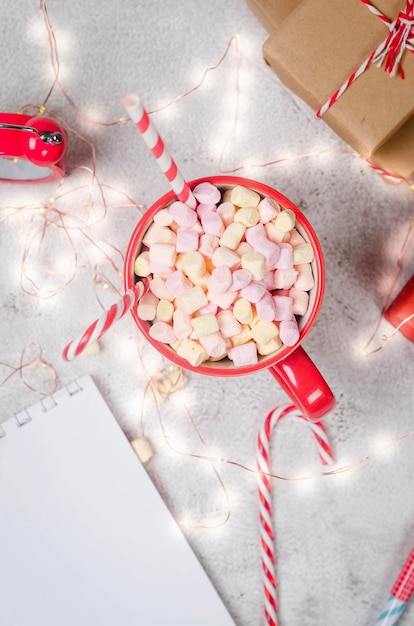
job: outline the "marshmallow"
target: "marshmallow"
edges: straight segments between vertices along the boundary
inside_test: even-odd
[[[252,329],[252,338],[258,343],[262,344],[266,344],[272,339],[278,336],[279,332],[277,326],[272,322],[268,322],[259,320]]]
[[[241,332],[236,335],[233,335],[230,339],[231,343],[233,347],[237,346],[242,345],[251,341],[252,337],[251,329],[248,325],[244,324],[242,324],[241,328],[242,328]]]
[[[257,208],[258,209],[260,222],[264,224],[274,219],[280,211],[280,205],[274,200],[268,197],[261,200]]]
[[[144,277],[148,276],[151,272],[149,262],[149,251],[145,251],[136,257],[134,265],[134,271],[137,276]]]
[[[173,223],[173,219],[170,213],[169,209],[163,208],[165,209],[161,209],[155,213],[153,219],[155,223],[161,226],[169,226]]]
[[[165,322],[160,321],[156,321],[151,325],[149,329],[149,333],[150,337],[162,343],[172,343],[176,339],[171,325]]]
[[[304,263],[309,263],[314,260],[314,256],[313,249],[310,243],[304,243],[294,247],[293,250],[293,264],[298,265]]]
[[[198,249],[199,241],[198,233],[195,231],[184,229],[180,229],[177,231],[176,248],[176,252],[186,252],[196,250]]]
[[[143,237],[143,244],[150,248],[154,243],[158,243],[175,244],[176,237],[175,233],[170,228],[162,226],[154,222],[148,229]]]
[[[292,210],[288,209],[284,209],[278,214],[274,221],[274,223],[277,229],[283,232],[288,232],[294,228],[296,222],[296,218],[295,214]]]
[[[138,303],[137,310],[138,317],[142,320],[147,321],[152,321],[156,318],[157,306],[159,299],[151,292],[146,292],[140,299]]]
[[[306,243],[306,241],[302,235],[298,232],[296,228],[293,228],[290,233],[290,237],[289,242],[292,246],[295,246],[301,244]]]
[[[157,264],[163,266],[169,267],[174,266],[176,259],[176,250],[174,245],[163,243],[153,243],[149,249],[149,261]]]
[[[294,287],[289,290],[289,296],[292,300],[292,311],[294,315],[298,315],[302,316],[305,315],[309,305],[309,292],[300,290]]]
[[[168,323],[172,321],[174,310],[174,306],[171,301],[162,299],[157,303],[156,316],[156,320]]]
[[[245,241],[242,241],[235,251],[241,258],[244,254],[247,254],[253,252],[253,250],[252,246]]]
[[[310,263],[304,263],[297,266],[297,277],[294,285],[297,289],[305,291],[309,291],[314,287],[315,283],[312,270]]]
[[[199,252],[208,258],[211,258],[214,252],[219,246],[219,239],[217,236],[209,234],[204,234],[200,236],[199,248]]]
[[[230,269],[226,266],[219,266],[214,268],[209,279],[207,283],[208,290],[215,293],[223,293],[229,289],[232,282],[232,274]]]
[[[210,313],[211,314],[202,315],[195,317],[191,319],[191,325],[195,332],[196,338],[201,338],[216,332],[219,330],[219,326],[217,318],[214,314]]]
[[[273,296],[274,308],[275,311],[274,316],[274,320],[277,321],[285,320],[286,321],[291,319],[293,314],[292,307],[292,299],[288,296],[284,296],[277,295]]]
[[[222,219],[220,215],[215,211],[211,211],[204,214],[201,218],[201,222],[203,229],[206,234],[210,234],[215,235],[219,237],[224,233],[225,227]]]
[[[296,344],[299,339],[300,335],[298,325],[296,320],[291,320],[287,321],[280,321],[279,332],[281,341],[287,346],[292,346]]]
[[[248,285],[240,290],[240,296],[245,299],[246,299],[252,303],[257,303],[264,295],[266,291],[266,287],[264,281],[251,281]]]
[[[270,322],[275,319],[275,307],[273,299],[270,293],[266,291],[262,298],[256,303],[256,311],[259,318],[263,321]]]
[[[217,315],[218,328],[223,337],[231,337],[241,332],[241,325],[237,320],[234,314],[229,310],[221,310]]]
[[[217,208],[215,204],[205,204],[201,203],[196,207],[196,212],[199,218],[201,219],[201,218],[205,213],[210,212],[214,210],[214,212]]]
[[[228,225],[219,240],[219,244],[232,250],[236,250],[240,244],[246,229],[245,225],[241,223],[233,223]]]
[[[222,202],[217,208],[217,213],[220,215],[225,226],[227,226],[233,223],[236,210],[235,206],[230,202]]]
[[[164,299],[172,301],[174,300],[174,297],[168,289],[166,285],[166,281],[161,277],[157,277],[149,280],[149,287],[151,292],[160,299]]]
[[[298,273],[297,269],[291,268],[289,269],[277,269],[274,273],[274,289],[290,289],[297,279]]]
[[[256,342],[257,349],[258,353],[262,356],[267,356],[272,353],[279,349],[282,345],[279,335],[268,342],[269,343],[263,344]]]
[[[194,187],[193,194],[199,203],[204,204],[216,204],[220,201],[221,195],[219,189],[209,182],[203,182]]]
[[[206,271],[206,267],[204,258],[202,254],[198,251],[191,251],[184,254],[182,261],[182,269],[185,274],[191,279],[203,276]]]
[[[258,205],[261,199],[260,195],[256,192],[246,187],[240,186],[235,186],[231,191],[230,196],[231,202],[235,205],[239,207],[252,207],[256,208]]]
[[[183,293],[189,289],[193,286],[190,280],[185,276],[181,270],[176,270],[167,277],[165,281],[166,286],[170,293],[176,298]]]
[[[195,368],[208,359],[208,355],[204,348],[197,342],[187,338],[181,341],[176,350],[177,354],[182,358],[186,360]]]
[[[161,275],[165,278],[174,271],[174,266],[167,266],[156,263],[152,261],[150,261],[149,265],[150,273],[155,277],[156,275],[160,276]]]
[[[270,222],[266,223],[265,222],[264,226],[267,238],[271,241],[277,244],[288,241],[289,239],[289,232],[284,232],[276,228],[276,227],[273,221]]]
[[[232,272],[232,280],[231,284],[229,288],[230,291],[237,291],[244,288],[250,283],[252,279],[252,275],[248,270],[244,269],[237,269]]]
[[[218,331],[214,333],[200,337],[200,343],[208,355],[210,357],[217,358],[224,357],[227,351],[226,347],[226,343],[223,337]]]
[[[250,207],[248,208],[240,208],[235,214],[234,219],[234,223],[240,223],[246,227],[252,227],[256,225],[259,221],[259,216],[260,218],[259,211],[255,208]]]
[[[193,330],[191,323],[191,316],[182,309],[176,309],[173,314],[173,331],[177,339],[184,339],[190,336]]]
[[[249,342],[232,348],[229,353],[229,357],[233,362],[236,367],[240,367],[252,365],[256,365],[258,360],[257,355],[257,351],[255,343]]]
[[[219,246],[214,252],[211,258],[213,265],[217,267],[223,265],[233,269],[240,266],[241,260],[237,253],[225,247]]]
[[[265,260],[262,254],[254,253],[255,252],[246,254],[241,257],[241,264],[242,268],[247,270],[251,273],[254,280],[259,280],[263,279],[264,275],[265,265]]]
[[[280,243],[278,247],[279,247],[279,257],[274,265],[275,269],[291,269],[293,266],[293,256],[292,247],[290,243]]]
[[[243,324],[250,324],[253,319],[253,315],[252,306],[249,300],[243,298],[239,298],[234,304],[233,309],[233,313],[237,321]]]
[[[214,302],[209,301],[207,305],[202,307],[197,312],[201,315],[212,313],[216,315],[218,308],[217,304],[213,303]]]
[[[180,226],[187,228],[191,228],[197,221],[197,216],[196,212],[183,202],[177,201],[171,204],[169,208],[170,214],[175,222]]]
[[[196,286],[181,294],[177,299],[177,305],[190,315],[202,307],[207,305],[208,301],[207,297],[201,286]]]
[[[212,302],[222,309],[226,309],[229,308],[236,298],[238,294],[235,292],[227,291],[223,293],[216,293],[208,291],[207,294],[209,301]]]

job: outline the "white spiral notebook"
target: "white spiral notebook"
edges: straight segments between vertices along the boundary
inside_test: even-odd
[[[76,382],[0,424],[0,625],[5,626],[235,626],[220,598],[91,378],[84,375]]]

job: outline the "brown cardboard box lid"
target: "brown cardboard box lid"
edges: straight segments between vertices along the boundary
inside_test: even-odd
[[[388,172],[408,179],[414,172],[414,116],[412,116],[395,134],[374,153],[370,159],[373,164]]]
[[[300,3],[303,0],[247,0],[247,4],[259,20],[269,33],[273,33],[279,26],[293,11]]]
[[[327,101],[371,53],[386,36],[388,31],[385,25],[358,0],[303,0],[298,7],[267,40],[263,47],[264,58],[284,83],[316,110]],[[372,66],[354,82],[325,114],[323,118],[340,136],[363,156],[369,157],[397,131],[414,113],[414,55],[405,50],[402,61],[405,77],[404,81],[399,77],[391,78],[383,69]],[[376,0],[376,7],[393,19],[405,5],[405,0]]]

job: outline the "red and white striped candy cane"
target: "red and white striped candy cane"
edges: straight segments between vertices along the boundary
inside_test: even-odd
[[[137,129],[141,134],[146,143],[179,200],[194,209],[196,208],[196,200],[189,187],[181,174],[178,170],[177,166],[166,148],[162,139],[137,95],[131,94],[125,97],[123,101],[124,106],[130,117]]]
[[[319,457],[322,465],[329,465],[333,460],[332,452],[329,444],[325,427],[322,422],[312,422],[307,418],[293,405],[285,405],[274,408],[267,416],[258,436],[258,455],[257,459],[260,507],[259,511],[261,539],[262,567],[264,598],[264,612],[267,626],[277,626],[277,608],[274,539],[274,534],[272,520],[272,512],[270,471],[270,440],[273,428],[282,418],[289,417],[306,422],[311,429],[316,441]]]
[[[64,348],[62,356],[65,360],[69,361],[73,360],[83,352],[90,345],[101,338],[112,326],[116,321],[123,317],[142,296],[148,290],[149,284],[147,279],[143,278],[140,282],[136,283],[131,289],[126,292],[122,299],[112,305],[105,314],[95,321],[76,339],[72,341]]]

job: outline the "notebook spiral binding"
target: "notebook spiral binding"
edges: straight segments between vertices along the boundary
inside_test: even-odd
[[[41,398],[37,405],[41,407],[43,413],[53,410],[58,404],[59,396],[66,392],[71,397],[84,390],[77,380],[62,388],[54,394]],[[15,425],[20,428],[32,421],[32,417],[29,412],[30,408],[27,408],[14,415]],[[5,437],[7,434],[2,425],[0,423],[0,439]]]

